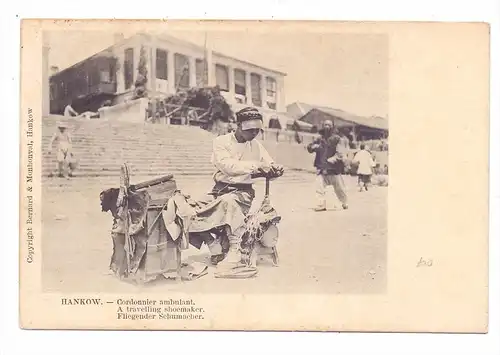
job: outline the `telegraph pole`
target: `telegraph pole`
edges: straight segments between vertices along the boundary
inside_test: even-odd
[[[152,120],[154,121],[156,117],[156,98],[157,94],[156,87],[156,53],[155,49],[153,45],[154,44],[154,40],[152,37],[150,47],[150,66],[149,64],[150,70],[150,87],[152,98]]]
[[[204,48],[204,66],[203,81],[203,85],[204,87],[208,87],[208,64],[207,59],[208,61],[207,54],[207,31],[205,31]]]

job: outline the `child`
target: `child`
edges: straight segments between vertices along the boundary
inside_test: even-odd
[[[367,192],[368,188],[368,184],[370,183],[373,172],[373,168],[375,167],[375,163],[372,156],[369,152],[365,150],[365,145],[361,144],[359,153],[358,151],[353,160],[353,163],[357,164],[358,183],[360,187],[360,191],[363,191],[363,187]]]

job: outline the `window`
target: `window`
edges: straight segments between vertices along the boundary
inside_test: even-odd
[[[175,84],[176,88],[189,88],[189,64],[188,57],[178,53],[174,53],[175,79]]]
[[[103,83],[110,83],[111,81],[111,77],[110,72],[109,70],[101,69],[100,72],[100,82]]]
[[[275,110],[276,108],[276,101],[277,94],[276,96],[277,88],[277,84],[275,79],[271,77],[267,77],[266,80],[266,95],[267,93],[266,101],[267,107]]]
[[[99,84],[100,83],[101,75],[99,70],[92,70],[89,74],[89,85],[91,88]]]
[[[246,72],[240,69],[235,69],[234,73],[235,85],[235,92],[237,95],[241,95],[246,96]]]
[[[132,87],[134,79],[134,49],[132,48],[128,48],[125,50],[124,67],[124,76],[125,88],[126,90]]]
[[[221,91],[225,91],[228,92],[229,90],[229,84],[228,69],[225,65],[216,64],[216,68],[215,66],[216,72],[216,83],[220,88]]]
[[[66,88],[64,82],[65,81],[61,81],[60,86],[60,92],[62,93],[62,97],[66,97],[67,93]]]
[[[252,73],[251,76],[251,86],[252,104],[255,106],[262,107],[261,86],[261,76],[258,74]]]
[[[110,60],[109,63],[110,82],[111,83],[116,83],[117,67],[117,62],[113,61],[115,60]]]
[[[196,69],[195,67],[196,73],[196,81],[198,86],[203,86],[207,81],[207,80],[205,72],[205,61],[201,59],[196,59],[195,63]]]
[[[160,49],[156,49],[156,77],[157,79],[166,80],[168,79],[167,60],[167,51]]]
[[[68,80],[65,85],[66,89],[65,88],[66,92],[66,95],[71,97],[73,92],[73,82],[72,80]]]
[[[56,100],[58,98],[57,95],[57,84],[52,82],[51,84],[50,82],[50,100]]]

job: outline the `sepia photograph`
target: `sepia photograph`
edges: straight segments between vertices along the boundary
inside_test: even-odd
[[[293,21],[172,21],[24,20],[22,28],[21,185],[21,323],[23,328],[62,329],[158,329],[435,331],[482,332],[487,330],[488,56],[488,27],[477,24],[350,23]],[[473,267],[455,266],[465,252],[476,261]],[[463,41],[452,39],[461,30]],[[456,152],[464,144],[470,149]]]
[[[387,204],[388,166],[388,36],[374,34],[305,34],[300,36],[204,31],[145,33],[109,33],[85,31],[44,31],[43,36],[44,114],[42,120],[42,216],[43,250],[42,271],[43,290],[49,292],[130,291],[145,283],[151,293],[177,289],[193,292],[325,293],[370,294],[386,292]],[[298,47],[301,54],[290,56]],[[68,54],[68,47],[79,49]],[[224,279],[249,279],[243,282]]]

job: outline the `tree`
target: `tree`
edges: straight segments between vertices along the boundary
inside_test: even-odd
[[[138,73],[137,78],[135,82],[135,88],[134,97],[135,99],[140,98],[147,96],[146,86],[148,75],[147,60],[146,51],[144,47],[145,46],[141,46],[140,52],[140,56],[138,66]]]

